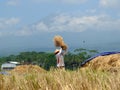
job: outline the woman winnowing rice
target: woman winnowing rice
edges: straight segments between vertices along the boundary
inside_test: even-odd
[[[64,60],[64,56],[67,52],[67,46],[64,42],[62,37],[60,36],[55,36],[54,38],[54,42],[56,47],[60,47],[60,49],[56,49],[55,52],[54,51],[57,61],[57,67],[60,68],[64,68],[65,67]]]

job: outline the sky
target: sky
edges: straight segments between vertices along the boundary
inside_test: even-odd
[[[53,37],[56,35],[60,35],[62,36],[69,47],[69,49],[74,48],[82,47],[83,48],[91,45],[94,50],[96,46],[98,48],[107,47],[112,48],[111,50],[117,49],[120,50],[120,40],[119,42],[120,34],[120,4],[119,6],[120,0],[0,0],[0,43],[1,41],[0,48],[0,55],[4,54],[2,53],[7,53],[11,54],[14,52],[20,52],[22,51],[44,49],[49,51],[49,48],[55,48],[53,42]]]

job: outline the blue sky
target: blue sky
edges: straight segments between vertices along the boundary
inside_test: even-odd
[[[119,12],[120,7],[119,2],[120,4],[120,0],[1,0],[0,3],[0,43],[1,41],[0,50],[1,52],[5,52],[9,50],[21,50],[33,48],[53,48],[54,46],[52,40],[55,34],[56,35],[62,35],[69,46],[70,48],[73,47],[79,47],[84,46],[83,42],[84,40],[86,45],[100,45],[104,46],[105,44],[108,45],[111,43],[116,45],[116,44],[119,45],[120,31],[120,10]]]

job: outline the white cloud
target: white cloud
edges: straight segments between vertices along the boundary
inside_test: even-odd
[[[36,24],[35,23],[34,28],[36,27],[36,30],[39,30],[39,32],[47,32],[45,31],[52,32],[64,32],[62,31],[67,32],[81,32],[87,30],[92,30],[90,29],[95,30],[119,30],[120,26],[120,19],[112,19],[112,17],[105,15],[88,16],[75,16],[65,15],[61,14],[61,15],[56,16],[50,19],[50,22],[48,19],[48,23],[43,22],[45,21],[38,22],[38,24]]]
[[[11,27],[19,23],[20,21],[20,19],[18,18],[13,18],[15,17],[11,18],[7,18],[9,19],[1,18],[0,19],[0,29],[3,29]]]
[[[86,2],[88,0],[33,0],[31,1],[38,2],[46,2],[50,3],[53,2],[60,3],[73,4],[78,4]]]
[[[17,6],[20,2],[20,0],[9,0],[7,3],[7,5],[13,6]]]
[[[68,3],[73,4],[83,3],[87,1],[88,0],[60,0],[64,3]]]
[[[17,26],[15,25],[18,25],[20,21],[20,19],[18,18],[11,17],[13,18],[0,18],[0,37],[3,36],[8,36],[13,35],[14,31],[13,29]]]
[[[30,26],[27,26],[21,27],[21,29],[12,30],[12,31],[9,30],[8,32],[0,32],[0,37],[4,33],[4,35],[8,35],[9,33],[9,35],[20,36],[25,36],[34,35],[44,32],[81,32],[93,30],[100,30],[98,31],[107,30],[115,30],[113,31],[118,30],[120,30],[120,19],[114,19],[111,17],[107,15],[97,15],[91,16],[93,15],[89,16],[74,16],[70,15],[60,14],[61,15],[57,15],[47,19],[47,21],[41,20],[43,21],[37,22],[37,23]],[[9,24],[7,25],[11,24],[10,21],[14,24],[13,25],[18,23],[19,20],[13,19],[8,19],[10,20],[5,20],[4,23]],[[1,22],[0,24],[1,26]]]
[[[32,28],[39,31],[48,31],[48,29],[47,25],[42,22],[39,23],[38,22],[35,26],[34,24]]]
[[[108,7],[115,8],[120,7],[119,3],[120,5],[120,0],[100,0],[100,5],[104,7]]]
[[[92,13],[96,13],[97,11],[97,9],[89,9],[84,12],[91,14]]]
[[[23,28],[16,31],[14,31],[13,30],[12,35],[17,36],[28,36],[33,34],[34,33],[30,30],[32,29],[30,28],[26,26],[27,27],[23,27]]]

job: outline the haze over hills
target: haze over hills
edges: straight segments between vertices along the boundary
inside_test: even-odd
[[[55,48],[56,47],[51,46],[53,47],[28,47],[30,48],[26,47],[19,47],[5,48],[0,49],[0,54],[1,58],[3,56],[15,55],[20,53],[21,52],[29,52],[33,51],[40,52],[54,52]],[[91,50],[98,50],[100,52],[117,51],[120,51],[120,43],[106,43],[99,45],[101,44],[89,44],[87,45],[84,43],[79,46],[75,45],[77,46],[72,46],[70,45],[68,50],[71,52],[73,52],[75,49],[79,48],[83,48]]]
[[[119,33],[120,32],[108,31],[110,32],[104,31],[85,31],[83,32],[64,32],[40,33],[35,35],[29,36],[17,36],[1,37],[0,40],[1,41],[0,48],[0,56],[8,55],[13,54],[18,54],[19,52],[32,51],[45,51],[45,52],[49,51],[53,52],[55,49],[53,41],[53,37],[56,35],[62,35],[65,41],[68,45],[69,47],[69,51],[71,51],[77,48],[82,48],[93,49],[97,50],[101,52],[106,51],[120,51]]]

